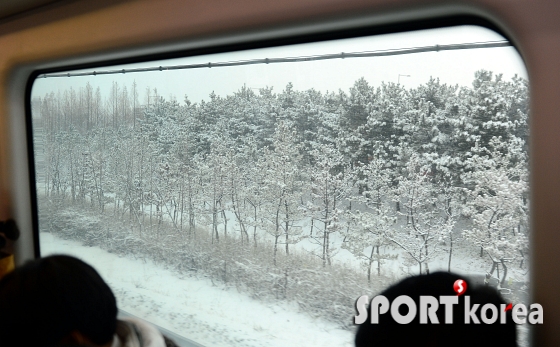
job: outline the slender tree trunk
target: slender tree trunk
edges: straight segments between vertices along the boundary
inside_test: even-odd
[[[490,276],[494,273],[496,266],[496,261],[495,263],[492,259],[492,266],[490,272],[489,271]]]
[[[222,217],[224,221],[224,239],[227,239],[227,221],[226,214],[224,209],[221,210]],[[221,208],[221,205],[220,206]]]
[[[181,182],[180,199],[180,229],[182,235],[183,229],[183,222],[184,204],[184,181],[182,178]]]
[[[232,205],[234,214],[239,224],[240,228],[241,243],[244,244],[244,235],[247,242],[248,244],[249,242],[249,236],[246,230],[246,227],[241,214],[241,207],[239,204],[239,199],[234,198],[236,196],[234,191],[232,191],[231,198]],[[233,188],[234,184],[232,181],[231,185]]]
[[[275,239],[274,246],[273,263],[275,267],[277,264],[277,253],[278,239],[280,235],[276,234]]]
[[[330,267],[332,265],[331,260],[329,245],[330,247],[330,232],[327,232],[327,239],[326,248],[327,262]]]
[[[506,265],[505,264],[504,260],[502,258],[501,263],[504,270],[503,275],[503,277],[501,281],[501,286],[503,286],[505,282],[507,275],[507,270],[508,270]]]
[[[189,218],[189,235],[193,235],[195,228],[195,218],[194,209],[193,196],[192,179],[189,172],[189,176],[188,197]]]
[[[322,251],[322,259],[323,267],[326,267],[326,257],[327,237],[328,233],[327,232],[327,223],[325,220],[324,225]]]
[[[452,233],[450,233],[450,246],[449,251],[448,268],[448,272],[451,272],[451,264],[453,248],[453,242]]]
[[[425,248],[426,264],[425,266],[426,270],[426,274],[427,274],[431,273],[429,272],[428,261],[427,262],[428,258],[428,246],[425,239],[426,238],[424,235],[423,239],[425,244]]]
[[[253,205],[254,209],[254,226],[253,231],[254,231],[253,235],[254,241],[254,246],[256,249],[257,245],[257,209],[256,205]]]
[[[375,248],[375,246],[372,246],[372,250],[369,258],[369,262],[367,270],[367,274],[368,284],[371,283],[371,268],[373,261],[373,256]]]
[[[379,247],[381,246],[378,246],[376,247],[377,251],[377,268],[378,276],[380,276],[380,254]]]
[[[289,231],[288,233],[289,227],[289,218],[288,205],[286,200],[284,201],[285,207],[285,215],[286,219],[285,224],[285,236],[286,248],[285,246],[286,251],[286,255],[289,255]]]
[[[327,191],[325,188],[325,195],[324,199],[325,205],[324,226],[323,237],[323,247],[322,251],[323,251],[322,257],[323,263],[323,267],[326,267],[328,248],[328,229],[329,221],[328,223],[329,213],[329,205],[327,193]]]
[[[216,188],[215,186],[213,190],[212,205],[212,229],[213,233],[211,234],[215,235],[216,242],[219,242],[219,238],[217,226],[217,207],[216,192]],[[214,241],[214,237],[213,236],[212,241],[213,242]]]

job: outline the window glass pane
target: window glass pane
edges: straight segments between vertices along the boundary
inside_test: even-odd
[[[462,26],[449,28],[233,52],[86,70],[42,75],[34,82],[31,99],[41,254],[66,253],[80,257],[97,268],[115,292],[121,311],[141,317],[204,346],[353,346],[354,302],[360,295],[372,295],[410,274],[450,270],[498,288],[509,302],[526,302],[528,287],[529,214],[528,157],[528,77],[520,56],[500,35],[480,27]]]

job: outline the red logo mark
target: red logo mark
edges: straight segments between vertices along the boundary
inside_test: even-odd
[[[507,304],[507,305],[504,310],[506,312],[510,310],[512,310],[512,303],[511,303]]]
[[[453,286],[454,291],[458,294],[456,295],[462,295],[466,292],[467,288],[467,284],[464,280],[460,279],[458,280],[456,280]]]

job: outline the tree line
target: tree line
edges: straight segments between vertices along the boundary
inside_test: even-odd
[[[418,266],[418,272],[429,272],[429,263],[444,252],[449,254],[449,269],[456,245],[476,247],[488,262],[488,272],[505,281],[509,266],[525,267],[528,250],[528,83],[518,76],[508,81],[488,71],[477,71],[470,88],[447,85],[434,78],[415,88],[406,89],[401,84],[383,83],[375,89],[362,77],[346,92],[297,91],[290,83],[279,94],[266,87],[257,92],[245,87],[223,98],[212,93],[209,100],[193,104],[186,95],[183,103],[165,99],[149,87],[140,103],[136,83],[129,88],[114,82],[106,98],[89,86],[46,95],[34,101],[35,134],[43,138],[35,157],[44,161],[45,173],[38,191],[54,201],[66,201],[123,220],[128,219],[132,233],[158,235],[166,222],[185,238],[210,237],[213,243],[234,242],[241,247],[253,247],[270,242],[270,256],[275,265],[279,251],[288,256],[293,246],[303,241],[315,245],[312,253],[327,267],[342,248],[350,252],[363,263],[369,281],[374,271],[380,274],[383,262],[394,257],[386,248],[401,248],[406,263]]]

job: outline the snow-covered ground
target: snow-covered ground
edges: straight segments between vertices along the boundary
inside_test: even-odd
[[[95,267],[109,284],[117,297],[119,308],[148,320],[187,338],[206,346],[224,347],[265,346],[275,347],[304,346],[327,346],[348,347],[353,346],[354,332],[341,329],[333,323],[321,319],[313,318],[293,305],[257,301],[231,288],[227,288],[206,278],[187,277],[148,260],[121,257],[96,247],[87,247],[78,242],[59,238],[50,233],[40,232],[41,255],[58,254],[67,254],[80,258]]]
[[[460,236],[461,231],[468,228],[464,221],[459,221],[454,229],[454,245],[452,253],[450,270],[461,275],[470,276],[484,276],[490,269],[492,264],[487,255],[480,257],[478,249],[464,241]],[[381,252],[397,256],[393,259],[384,259],[381,268],[381,274],[397,280],[410,276],[419,274],[418,264],[405,262],[407,255],[403,250],[392,245],[382,247]],[[365,272],[360,266],[360,260],[348,250],[340,247],[345,237],[338,233],[330,235],[331,246],[335,253],[333,262],[341,262],[352,265],[359,271]],[[449,246],[444,246],[439,254],[428,262],[430,271],[448,271],[449,255]],[[309,237],[303,239],[296,244],[290,245],[291,249],[304,250],[311,253],[320,254],[321,247]],[[240,237],[240,227],[233,212],[225,210],[225,215],[227,219],[227,231],[230,237]],[[517,282],[529,279],[527,269],[520,269],[516,266],[509,266],[508,271],[508,279]],[[295,225],[301,229],[303,235],[310,236],[311,224],[310,218],[305,218]],[[315,221],[314,236],[321,239],[323,228],[322,222]],[[258,229],[258,235],[259,239],[273,242],[273,236],[267,234],[264,230]],[[217,228],[221,233],[224,229],[224,222],[220,219]],[[172,223],[169,213],[162,216],[167,223]],[[364,249],[364,255],[371,253],[371,247]],[[372,274],[376,274],[376,265],[374,261],[372,268]],[[144,209],[144,213],[149,214],[149,204]],[[152,210],[156,210],[155,204]],[[211,219],[210,214],[206,218]]]
[[[163,264],[154,262],[141,255],[120,256],[97,247],[84,246],[79,242],[60,238],[48,232],[40,232],[41,254],[71,254],[91,264],[101,273],[116,294],[120,308],[134,315],[145,318],[158,325],[205,346],[291,346],[303,344],[314,346],[335,346],[348,347],[353,346],[354,331],[341,329],[336,323],[315,317],[302,311],[296,303],[278,302],[270,303],[253,299],[246,292],[240,293],[233,287],[200,275],[187,275],[166,268]],[[486,257],[480,257],[479,250],[463,242],[455,242],[451,266],[451,271],[467,276],[476,276],[480,281],[491,265]],[[407,276],[419,274],[417,264],[407,262],[405,253],[399,248],[384,246],[381,252],[393,254],[397,258],[385,260],[381,268],[381,275],[396,281]],[[348,264],[359,272],[365,273],[358,259],[346,249],[339,248],[333,262]],[[430,271],[447,271],[449,257],[448,247],[444,246],[441,253],[429,263]],[[308,238],[295,245],[291,245],[291,249],[310,252],[317,251],[317,246]],[[511,266],[507,279],[517,282],[526,278],[528,271]],[[228,234],[235,238],[240,233],[233,215],[228,223]],[[99,218],[73,212],[71,218],[87,219],[86,225],[99,222]],[[343,243],[340,235],[333,234],[331,240],[336,247]],[[302,232],[309,236],[309,226],[303,223]],[[521,327],[522,340],[526,339],[526,327]],[[376,278],[377,271],[375,262],[371,273]],[[269,238],[266,234],[260,233],[263,241]],[[219,231],[225,226],[220,223]],[[465,226],[458,226],[457,231]]]

